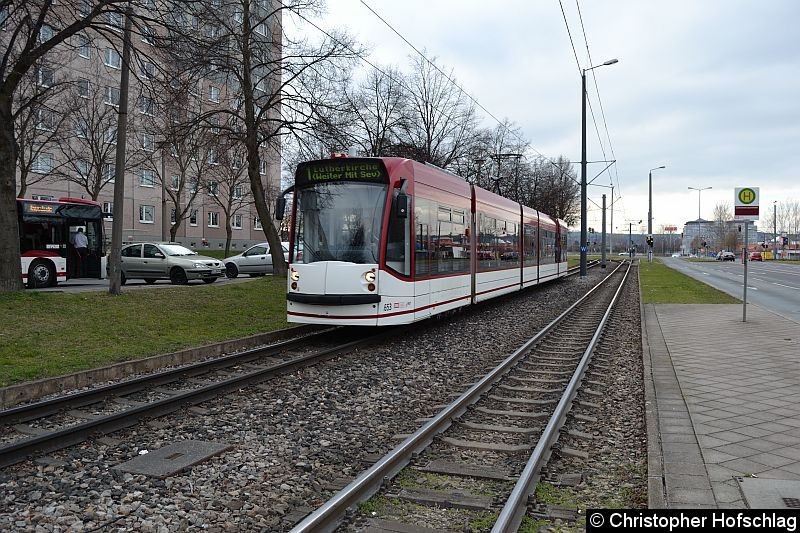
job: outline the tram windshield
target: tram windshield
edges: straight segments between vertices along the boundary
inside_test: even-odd
[[[297,254],[294,259],[294,263],[311,263],[319,261],[340,261],[364,264],[378,264],[380,236],[387,189],[387,184],[341,181],[329,183],[322,183],[296,190],[297,206],[294,231]]]

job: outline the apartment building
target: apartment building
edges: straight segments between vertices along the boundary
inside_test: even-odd
[[[134,54],[131,69],[123,209],[113,205],[115,167],[117,110],[120,102],[121,46],[124,17],[121,13],[107,13],[102,30],[79,33],[36,68],[32,82],[40,87],[53,89],[36,112],[34,136],[39,134],[37,153],[31,156],[25,197],[36,199],[81,198],[98,200],[107,214],[106,235],[110,236],[113,216],[123,216],[123,241],[170,240],[170,230],[185,209],[174,240],[193,248],[224,248],[228,220],[232,228],[232,248],[240,249],[264,240],[262,226],[252,202],[244,149],[227,135],[214,110],[242,107],[236,86],[212,68],[198,76],[170,79],[170,70],[155,46],[161,29],[156,25],[139,27],[133,37]],[[269,199],[280,188],[280,146],[261,145],[259,174]],[[202,123],[186,130],[181,139],[169,126],[200,117]],[[197,26],[196,31],[208,31],[187,13],[176,13],[185,24]],[[166,92],[180,93],[182,86],[186,89],[179,101],[165,97]],[[148,1],[141,1],[138,9],[147,9]],[[46,39],[49,28],[45,26],[41,38]]]

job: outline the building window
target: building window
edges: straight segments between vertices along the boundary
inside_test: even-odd
[[[219,183],[215,181],[209,181],[207,185],[208,190],[208,194],[212,196],[217,196],[219,193]]]
[[[105,65],[112,68],[117,69],[121,69],[122,65],[122,60],[120,54],[115,49],[111,48],[106,48],[105,52],[104,61]]]
[[[260,218],[257,215],[254,219],[254,229],[259,230],[263,229],[262,226]]]
[[[219,213],[217,212],[209,212],[208,215],[208,227],[219,227]]]
[[[155,206],[147,205],[140,205],[139,210],[139,222],[141,223],[150,224],[154,223]]]
[[[171,184],[170,188],[173,190],[177,190],[179,189],[180,181],[180,176],[178,175],[172,175],[171,178]]]
[[[107,17],[108,25],[117,30],[122,30],[124,25],[124,17],[121,13],[115,12],[108,12]]]
[[[197,226],[197,219],[198,213],[197,209],[193,209],[192,211],[191,209],[190,215],[189,222],[191,226]]]
[[[89,171],[89,164],[87,160],[81,159],[75,160],[75,169],[77,174],[82,178],[87,178]]]
[[[143,61],[140,66],[141,68],[141,73],[144,78],[149,79],[154,79],[156,76],[156,66],[152,63],[147,61]]]
[[[76,37],[78,54],[80,57],[88,59],[91,57],[91,51],[90,40],[87,36],[79,33]]]
[[[103,166],[103,177],[104,183],[114,183],[116,171],[116,168],[114,164],[105,163]]]
[[[104,103],[108,105],[119,106],[120,96],[120,92],[118,87],[105,86],[105,92]]]
[[[92,0],[80,0],[78,10],[79,8],[79,14],[83,17],[87,17],[91,13],[92,7]]]
[[[103,211],[104,219],[107,220],[113,220],[113,211],[114,213],[113,206],[113,202],[103,202]]]
[[[144,26],[142,29],[142,34],[141,41],[147,44],[151,45],[155,45],[155,31],[152,27],[148,26]]]
[[[198,184],[199,180],[195,178],[191,180],[190,189],[190,194],[196,194],[198,191]]]
[[[219,117],[215,115],[209,119],[209,121],[211,125],[211,132],[216,135],[220,134]]]
[[[176,209],[172,207],[170,215],[170,221],[172,225],[176,224]]]
[[[218,157],[215,150],[213,149],[209,149],[208,151],[207,158],[207,162],[210,164],[215,164],[213,165],[219,164],[218,159]]]
[[[44,108],[40,108],[36,110],[36,129],[40,130],[49,131],[54,131],[56,126],[56,115],[53,111]]]
[[[142,169],[140,172],[139,181],[139,185],[145,187],[154,187],[155,183],[155,171],[148,169]]]
[[[116,145],[117,135],[117,126],[109,126],[104,132],[104,142],[111,144]]]
[[[53,38],[54,33],[53,28],[45,24],[40,29],[38,36],[39,43],[43,43]]]
[[[210,86],[209,89],[209,99],[211,102],[218,103],[220,102],[220,88],[212,86]]]
[[[75,120],[75,135],[80,138],[88,138],[88,132],[89,128],[87,119],[83,118],[79,118]]]
[[[261,157],[259,167],[259,171],[261,175],[265,175],[267,172],[267,163],[265,159]]]
[[[144,96],[140,96],[138,100],[138,106],[140,113],[150,116],[154,116],[155,112],[155,102],[153,98],[148,97]]]
[[[89,98],[90,87],[90,83],[88,79],[80,78],[76,80],[76,86],[78,95],[82,98]]]
[[[232,216],[232,220],[231,224],[233,229],[242,229],[242,215],[240,214],[235,214]]]
[[[40,195],[32,194],[31,197],[32,200],[50,201],[54,201],[55,199],[56,198],[50,195]]]
[[[143,133],[141,135],[141,145],[143,150],[150,152],[155,152],[155,137],[153,134]]]
[[[243,196],[243,189],[242,185],[235,185],[233,191],[233,198],[236,199],[241,199]]]
[[[32,164],[31,171],[37,173],[41,173],[45,174],[51,172],[53,169],[53,155],[50,153],[41,153],[37,155]]]
[[[54,84],[54,72],[51,68],[41,67],[36,70],[37,80],[38,85],[42,87],[52,87]]]

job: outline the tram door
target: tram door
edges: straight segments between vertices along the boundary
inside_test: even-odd
[[[427,220],[415,212],[415,218],[418,223],[415,226],[415,263],[414,304],[416,309],[426,308],[415,313],[415,318],[419,319],[430,315],[432,310],[428,307],[431,301],[430,289],[431,291],[430,271],[430,267],[433,243],[431,243],[429,224],[422,221]]]

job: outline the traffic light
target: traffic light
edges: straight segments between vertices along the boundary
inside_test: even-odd
[[[646,243],[651,247],[653,246],[654,240],[653,236],[647,236],[646,239]]]
[[[789,240],[788,237],[784,236],[783,238],[782,236],[783,241],[783,245],[786,246],[789,244]]]

